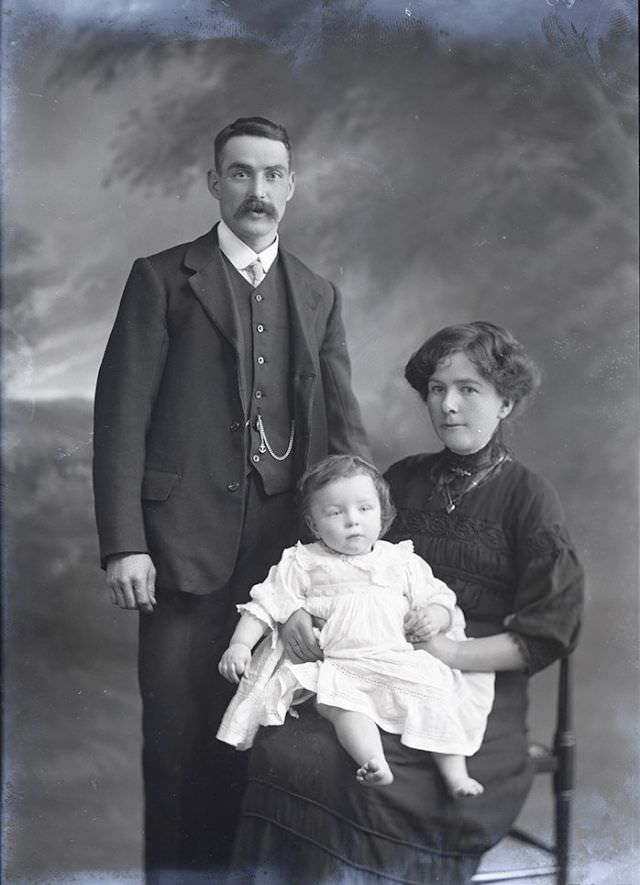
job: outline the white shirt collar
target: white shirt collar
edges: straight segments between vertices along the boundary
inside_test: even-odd
[[[279,237],[277,233],[274,241],[265,249],[258,253],[237,237],[221,219],[217,228],[219,248],[236,269],[242,273],[245,268],[254,261],[259,258],[266,274],[277,257],[279,242]]]

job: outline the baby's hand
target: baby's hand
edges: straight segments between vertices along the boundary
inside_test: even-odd
[[[406,637],[411,642],[423,642],[431,639],[449,628],[451,618],[447,610],[442,606],[433,604],[419,610],[412,610],[405,616],[404,625]]]
[[[230,682],[238,684],[241,677],[247,670],[251,661],[251,649],[247,646],[241,643],[232,643],[227,649],[222,656],[218,668],[221,675]]]

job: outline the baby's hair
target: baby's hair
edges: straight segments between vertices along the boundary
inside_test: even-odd
[[[429,381],[441,361],[458,352],[463,352],[475,366],[480,375],[492,383],[500,397],[510,400],[514,407],[512,413],[522,412],[540,386],[540,371],[523,347],[507,329],[484,321],[475,321],[470,323],[445,327],[434,334],[413,354],[405,368],[405,376],[409,384],[426,400],[428,395]]]
[[[379,499],[381,511],[381,536],[385,534],[396,516],[396,511],[391,499],[389,485],[379,471],[372,465],[357,455],[332,455],[317,463],[308,469],[298,483],[299,505],[303,517],[311,517],[311,502],[314,494],[334,481],[358,475],[366,475],[372,479]]]

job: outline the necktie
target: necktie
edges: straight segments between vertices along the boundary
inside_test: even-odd
[[[250,280],[254,288],[260,284],[266,275],[263,267],[259,259],[256,259],[245,268],[245,271],[250,275]]]

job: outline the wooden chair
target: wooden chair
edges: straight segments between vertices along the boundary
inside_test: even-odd
[[[552,774],[552,788],[554,807],[554,843],[550,844],[517,827],[513,827],[507,837],[532,846],[546,855],[547,863],[513,870],[479,871],[472,879],[472,883],[506,882],[542,876],[555,877],[556,885],[568,885],[571,811],[574,787],[575,737],[573,730],[571,669],[570,657],[560,660],[557,702],[556,727],[552,749],[536,742],[529,745],[529,751],[536,774]]]

